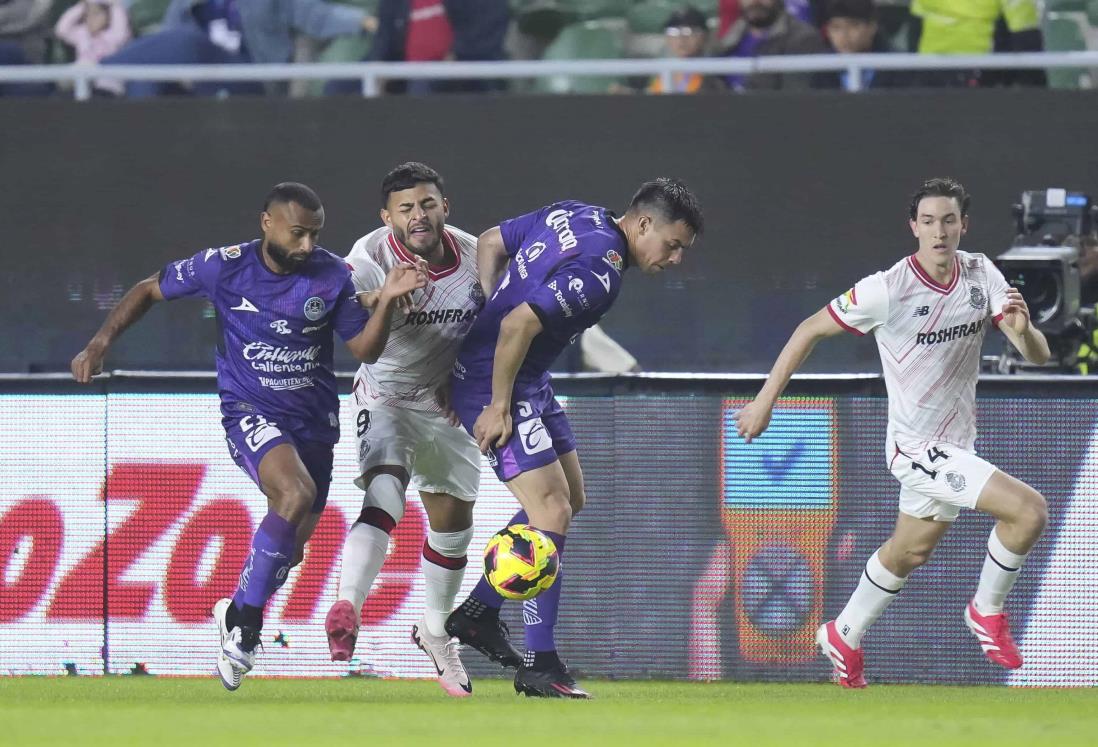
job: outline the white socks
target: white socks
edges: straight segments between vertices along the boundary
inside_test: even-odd
[[[855,590],[835,622],[836,629],[850,647],[857,649],[866,630],[875,622],[904,586],[906,579],[896,576],[886,569],[880,561],[878,549],[870,558]]]
[[[1011,589],[1027,556],[1015,553],[1007,549],[998,538],[996,530],[993,528],[988,540],[988,553],[985,558],[977,590],[973,602],[976,609],[981,615],[997,614],[1002,612],[1005,598]]]
[[[357,613],[361,615],[361,609],[373,583],[385,560],[389,542],[389,534],[378,527],[360,522],[356,522],[349,531],[344,543],[342,553],[342,560],[338,599],[350,601]]]
[[[456,532],[442,533],[429,529],[427,539],[424,545],[422,569],[425,579],[425,622],[429,632],[436,637],[446,635],[444,625],[454,606],[454,602],[463,581],[467,559],[466,552],[473,535],[473,527]]]

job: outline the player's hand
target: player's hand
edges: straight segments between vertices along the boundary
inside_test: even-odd
[[[772,407],[765,403],[755,400],[742,408],[736,415],[737,429],[740,436],[748,443],[763,433],[769,425],[772,413]]]
[[[410,294],[418,289],[424,288],[428,282],[427,263],[418,257],[415,264],[405,263],[396,264],[388,274],[380,291],[381,298],[391,300],[398,299],[398,306],[402,297],[407,297],[407,304],[411,303]],[[401,308],[409,308],[407,305]]]
[[[509,407],[493,403],[486,406],[474,424],[473,435],[481,452],[486,454],[491,447],[502,447],[510,438],[512,431],[512,419]]]
[[[460,418],[452,408],[450,393],[450,385],[448,380],[437,388],[435,394],[436,401],[451,426],[457,427],[461,427],[461,423]]]
[[[1014,331],[1020,334],[1025,332],[1030,324],[1030,313],[1027,305],[1020,291],[1015,288],[1009,288],[1007,292],[1007,299],[1002,308],[1003,322]]]
[[[105,350],[90,344],[71,361],[71,372],[76,381],[83,384],[89,383],[94,376],[102,372],[102,366],[105,355]]]
[[[374,290],[372,291],[368,291],[356,293],[356,297],[361,307],[372,312],[376,309],[380,299],[380,290]]]

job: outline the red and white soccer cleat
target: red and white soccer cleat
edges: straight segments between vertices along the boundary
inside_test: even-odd
[[[987,658],[994,663],[1008,669],[1016,669],[1022,666],[1022,658],[1010,633],[1006,613],[981,615],[971,601],[966,607],[964,615],[965,623],[978,640]]]
[[[326,616],[325,627],[332,661],[349,661],[353,653],[359,629],[359,621],[353,605],[348,600],[339,600],[330,609]]]
[[[838,684],[845,688],[858,689],[865,688],[867,684],[864,675],[864,664],[862,648],[853,649],[846,643],[836,629],[834,621],[828,621],[817,630],[816,639],[824,656],[830,660],[834,668],[833,677]]]

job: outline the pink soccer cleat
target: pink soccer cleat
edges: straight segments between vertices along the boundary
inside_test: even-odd
[[[326,616],[325,627],[332,661],[349,661],[353,653],[359,629],[359,619],[353,605],[348,600],[339,600],[330,609]]]
[[[817,630],[816,639],[824,656],[830,660],[834,668],[833,677],[838,684],[845,688],[858,689],[865,688],[867,684],[864,675],[864,665],[862,648],[852,649],[842,638],[836,629],[834,621],[828,621]]]
[[[1010,632],[1006,613],[981,615],[971,601],[966,607],[964,614],[965,623],[978,640],[985,654],[990,661],[1007,669],[1016,669],[1022,666],[1023,661]]]

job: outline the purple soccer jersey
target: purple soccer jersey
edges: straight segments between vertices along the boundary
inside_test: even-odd
[[[543,330],[533,341],[516,378],[516,389],[535,389],[549,382],[548,369],[562,350],[582,332],[596,323],[608,310],[619,293],[628,255],[625,237],[606,209],[576,201],[563,201],[499,224],[507,253],[511,258],[503,277],[475,321],[458,354],[454,377],[466,384],[461,388],[490,393],[494,354],[502,319],[517,306],[528,303],[542,323]]]
[[[333,330],[347,341],[362,331],[370,315],[357,302],[349,268],[340,257],[317,247],[299,271],[284,276],[272,272],[262,260],[259,239],[244,244],[204,250],[187,259],[171,262],[160,273],[159,286],[166,300],[199,295],[210,300],[216,312],[219,326],[216,365],[222,413],[226,419],[260,414],[303,439],[335,444],[339,436],[338,413],[339,405],[333,368]]]
[[[620,290],[628,255],[626,239],[606,209],[576,201],[563,201],[499,224],[506,251],[511,258],[503,277],[475,321],[458,354],[452,378],[452,405],[470,434],[477,417],[490,400],[494,356],[502,319],[520,304],[528,303],[540,320],[544,330],[534,338],[516,377],[512,402],[514,431],[507,445],[490,451],[489,460],[502,481],[550,462],[576,447],[572,431],[552,392],[548,370],[561,351],[607,312]]]

